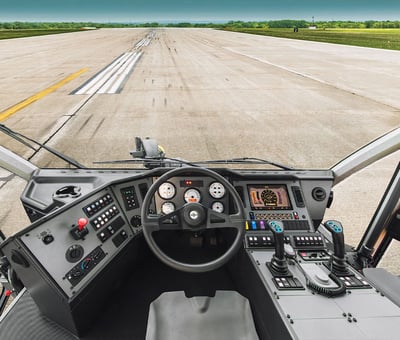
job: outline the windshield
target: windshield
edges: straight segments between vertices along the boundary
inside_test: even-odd
[[[40,9],[25,0],[26,15],[9,4],[0,21],[11,22],[13,30],[24,22],[51,22],[72,21],[77,32],[1,40],[0,71],[0,123],[63,152],[88,167],[94,167],[94,161],[130,159],[129,153],[134,147],[134,136],[155,138],[165,148],[167,156],[178,157],[191,161],[253,157],[270,160],[296,168],[329,168],[354,150],[400,125],[399,51],[387,49],[375,49],[241,33],[253,29],[252,33],[276,32],[276,22],[286,26],[282,31],[293,36],[313,31],[330,32],[335,29],[332,19],[316,6],[313,18],[307,18],[305,9],[295,12],[283,3],[280,8],[254,1],[253,10],[247,3],[245,12],[239,2],[233,1],[220,5],[210,3],[200,6],[187,1],[185,10],[179,8],[179,1],[159,6],[137,4],[139,13],[126,2],[97,2],[92,8],[89,1],[79,5],[79,11],[66,4],[43,3]],[[34,152],[1,134],[0,143],[42,167],[64,167],[65,163],[44,152]],[[371,5],[361,12],[354,10],[355,0],[346,5],[338,5],[332,15],[345,21],[354,18],[365,31],[370,9],[390,20],[390,11],[383,12]],[[116,22],[125,28],[99,28],[105,23]],[[393,28],[394,43],[400,34]],[[295,21],[280,20],[291,15]],[[78,23],[84,16],[89,23]],[[125,15],[131,9],[132,17]]]

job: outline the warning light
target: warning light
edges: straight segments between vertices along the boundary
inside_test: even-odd
[[[187,185],[192,185],[192,181],[190,180],[186,180],[185,183]]]

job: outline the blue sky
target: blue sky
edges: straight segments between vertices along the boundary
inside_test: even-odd
[[[305,19],[311,21],[312,15],[317,20],[400,20],[400,0],[262,0],[63,0],[1,0],[0,11],[0,21],[85,21],[118,22],[169,21],[217,21],[240,20],[269,20],[290,18],[291,19]]]

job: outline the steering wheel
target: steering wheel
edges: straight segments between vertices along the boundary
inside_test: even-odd
[[[146,240],[150,248],[159,259],[166,264],[175,269],[188,272],[204,272],[213,270],[218,268],[227,262],[239,249],[241,245],[244,232],[244,225],[243,225],[245,214],[243,204],[236,190],[225,178],[213,171],[206,168],[198,167],[185,167],[175,169],[168,172],[157,179],[149,189],[144,199],[141,211],[143,231]],[[237,212],[233,214],[221,213],[217,212],[198,203],[186,203],[182,207],[178,207],[175,211],[166,215],[157,215],[149,213],[149,208],[153,198],[160,186],[171,178],[188,173],[208,176],[224,185],[228,192],[231,196],[237,208]],[[187,263],[175,260],[162,251],[155,241],[153,236],[153,232],[161,230],[183,230],[200,231],[215,228],[235,228],[237,232],[234,240],[226,252],[217,258],[209,262],[194,264]]]

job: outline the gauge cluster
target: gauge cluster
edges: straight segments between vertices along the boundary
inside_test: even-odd
[[[208,208],[220,213],[226,212],[230,211],[228,206],[229,200],[226,189],[223,184],[208,177],[197,177],[191,178],[175,177],[177,178],[172,178],[168,181],[161,184],[156,195],[156,205],[157,213],[166,215],[175,211],[187,203],[199,203]]]

